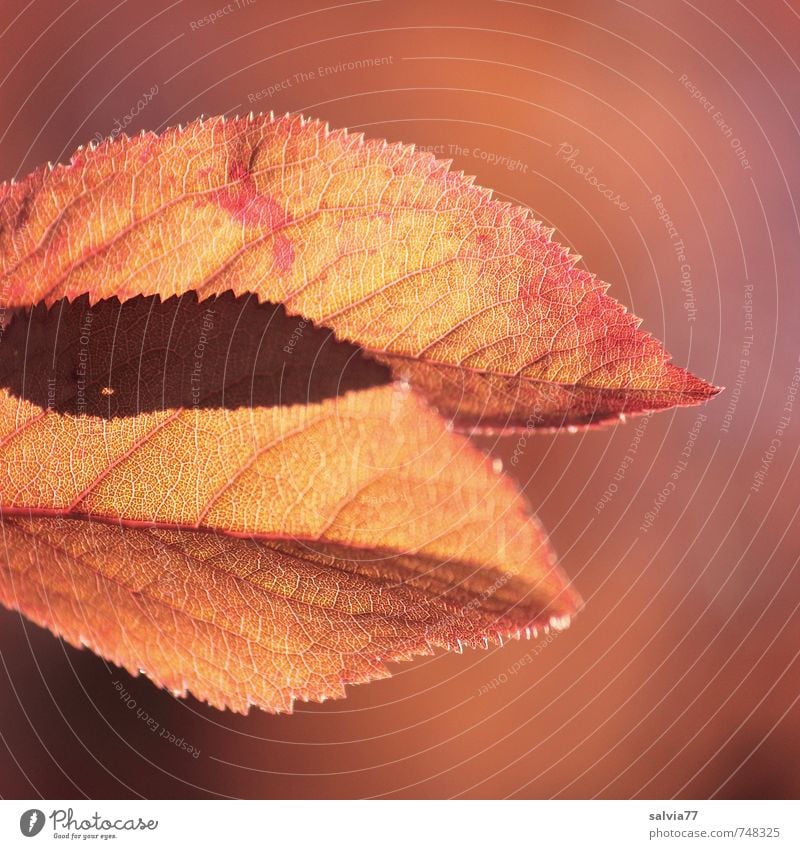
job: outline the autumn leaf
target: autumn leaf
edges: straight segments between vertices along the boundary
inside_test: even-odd
[[[289,711],[295,700],[342,696],[344,685],[384,676],[391,661],[565,626],[582,603],[557,566],[544,534],[511,479],[455,430],[585,426],[633,413],[702,402],[718,390],[670,363],[662,348],[527,212],[499,202],[433,157],[294,117],[219,119],[79,150],[67,165],[41,168],[19,182],[0,185],[0,408],[0,601],[61,636],[180,694],[189,692],[219,707]]]
[[[0,186],[0,287],[12,308],[88,294],[91,300],[160,294],[163,298],[194,291],[202,297],[228,290],[284,305],[287,311],[326,326],[409,381],[462,429],[556,427],[614,420],[622,414],[700,403],[718,390],[671,363],[658,341],[638,329],[639,321],[605,293],[605,286],[575,265],[576,258],[550,239],[551,232],[521,209],[499,201],[433,156],[403,145],[371,140],[295,116],[232,119],[217,118],[131,139],[122,137],[76,153],[67,166],[42,167],[20,182]]]
[[[433,653],[435,646],[456,649],[567,626],[567,613],[543,615],[537,583],[502,571],[484,570],[460,561],[446,562],[422,554],[397,557],[392,552],[357,552],[358,560],[348,560],[348,549],[170,528],[124,526],[112,523],[42,517],[5,519],[3,525],[6,564],[0,570],[0,600],[77,646],[86,646],[134,674],[141,672],[179,696],[189,692],[217,707],[244,712],[253,705],[272,711],[291,712],[295,699],[320,701],[345,695],[344,686],[388,676],[387,663]],[[559,609],[571,609],[565,598]]]
[[[512,484],[464,438],[448,431],[440,418],[351,346],[331,341],[330,332],[287,317],[282,308],[228,295],[200,302],[193,296],[103,301],[90,308],[85,298],[15,315],[0,345],[0,494],[3,524],[0,600],[65,638],[177,692],[188,691],[218,707],[290,710],[293,701],[343,695],[343,685],[386,675],[385,663],[431,652],[434,646],[456,648],[566,624],[580,602],[554,563],[545,537]],[[201,345],[200,379],[193,381]]]

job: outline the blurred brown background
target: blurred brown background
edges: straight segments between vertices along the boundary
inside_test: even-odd
[[[673,411],[612,429],[530,438],[515,471],[588,605],[569,631],[553,639],[401,665],[392,679],[351,689],[347,701],[299,706],[295,716],[236,716],[172,697],[60,642],[8,611],[0,611],[0,794],[13,797],[363,797],[800,797],[800,592],[797,483],[800,399],[786,406],[800,362],[799,214],[795,197],[800,169],[800,3],[660,2],[419,2],[372,0],[352,3],[177,0],[3,0],[0,26],[0,180],[22,175],[44,160],[63,160],[80,143],[124,129],[159,128],[204,114],[301,111],[381,137],[428,145],[504,197],[532,207],[663,341],[679,363],[728,390],[706,407]],[[121,700],[112,683],[119,678],[156,721],[201,752],[197,758],[159,738]],[[517,445],[513,437],[481,444],[506,459]]]

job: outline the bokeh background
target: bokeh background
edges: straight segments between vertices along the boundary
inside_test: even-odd
[[[347,701],[298,706],[295,716],[233,715],[173,697],[57,640],[10,611],[0,611],[0,793],[7,797],[683,797],[800,797],[800,591],[798,522],[800,225],[796,197],[800,173],[800,3],[660,0],[419,2],[374,0],[344,3],[199,0],[3,0],[0,30],[0,180],[22,175],[44,160],[64,160],[78,144],[124,130],[157,129],[204,114],[301,111],[376,136],[429,146],[505,198],[532,207],[666,346],[678,363],[728,389],[706,407],[677,410],[609,429],[528,438],[516,475],[588,605],[569,630],[558,637],[402,664],[391,679],[350,689]],[[197,757],[153,735],[112,686],[121,677],[140,706],[197,750]],[[507,460],[518,445],[515,437],[480,440],[483,448]]]

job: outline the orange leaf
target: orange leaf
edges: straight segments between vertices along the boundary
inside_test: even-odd
[[[342,695],[343,685],[386,675],[385,662],[430,652],[433,646],[459,647],[539,628],[564,626],[580,604],[554,562],[543,534],[514,486],[464,438],[448,431],[439,417],[351,347],[330,341],[330,333],[287,317],[282,309],[227,295],[199,303],[193,295],[161,303],[158,298],[104,301],[89,309],[85,299],[15,316],[0,345],[0,503],[4,541],[0,554],[0,601],[66,638],[180,693],[187,690],[217,706],[290,710],[294,698],[315,699]]]
[[[40,517],[4,519],[4,553],[0,561],[0,602],[21,612],[76,646],[86,646],[134,674],[141,673],[180,696],[190,692],[214,706],[245,712],[252,704],[271,711],[291,711],[294,699],[321,700],[345,696],[344,685],[387,677],[386,663],[432,653],[435,646],[454,649],[568,624],[569,594],[565,591],[557,607],[543,608],[540,581],[455,560],[442,567],[440,559],[421,555],[397,557],[392,552],[348,550],[188,530],[123,526],[104,522]]]
[[[13,307],[89,293],[92,301],[114,295],[210,293],[248,291],[333,329],[339,339],[351,341],[423,390],[441,411],[463,428],[559,427],[616,419],[619,415],[705,401],[718,390],[671,363],[658,342],[638,329],[638,320],[604,293],[605,287],[575,265],[575,261],[527,211],[500,202],[443,163],[403,145],[373,141],[294,116],[229,121],[218,118],[132,139],[124,138],[76,153],[69,165],[41,168],[18,184],[0,186],[0,286]]]

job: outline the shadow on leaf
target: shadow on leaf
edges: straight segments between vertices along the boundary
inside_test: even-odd
[[[310,321],[287,315],[284,306],[258,302],[254,295],[235,296],[229,292],[199,302],[194,292],[162,301],[158,296],[139,296],[123,302],[113,297],[90,306],[87,295],[70,302],[62,299],[49,308],[41,304],[15,314],[0,338],[0,385],[18,397],[55,412],[112,418],[181,407],[207,409],[274,406],[313,403],[351,391],[390,383],[390,370],[366,357],[357,346],[335,340],[331,330],[315,327]]]

